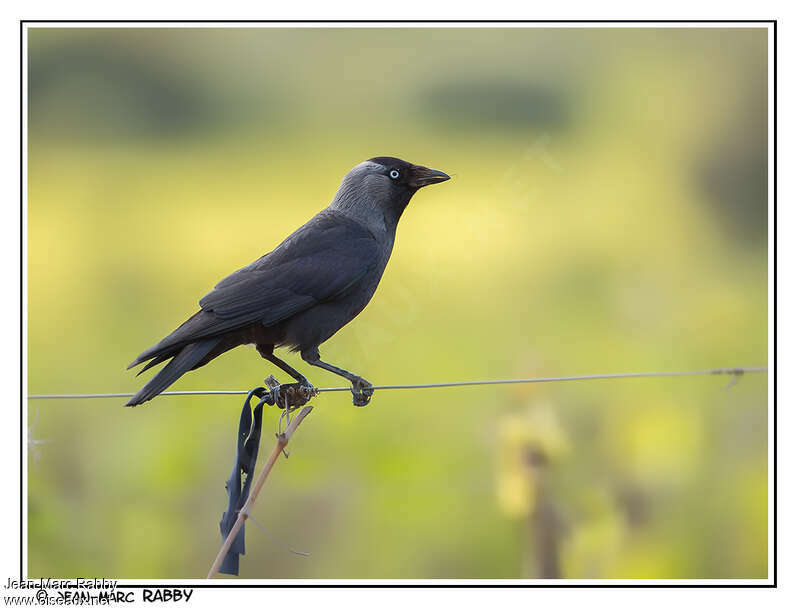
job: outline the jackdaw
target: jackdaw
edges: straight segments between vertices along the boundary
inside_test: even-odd
[[[138,356],[127,369],[149,360],[140,373],[164,361],[170,360],[126,405],[133,406],[148,401],[166,389],[187,371],[199,368],[226,351],[243,344],[255,344],[260,355],[294,378],[303,387],[312,388],[306,377],[274,354],[274,347],[283,346],[299,352],[305,362],[340,375],[351,382],[354,405],[367,405],[372,393],[371,384],[359,376],[320,360],[319,346],[360,313],[374,294],[391,254],[398,221],[414,193],[422,187],[449,180],[448,174],[391,157],[375,157],[356,166],[345,176],[331,204],[288,237],[271,252],[223,279],[199,303],[201,309],[160,342]]]

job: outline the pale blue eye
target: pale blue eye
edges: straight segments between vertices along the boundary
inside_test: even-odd
[[[395,169],[392,169],[389,174],[392,179],[397,179],[399,176],[399,171]]]

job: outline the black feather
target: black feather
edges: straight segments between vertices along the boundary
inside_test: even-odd
[[[137,377],[149,369],[172,357],[176,355],[176,353],[165,353],[153,359],[148,363],[137,373]]]
[[[132,398],[125,405],[130,406],[135,406],[151,399],[163,391],[182,375],[193,367],[213,349],[220,340],[219,338],[211,338],[187,345],[163,368]]]

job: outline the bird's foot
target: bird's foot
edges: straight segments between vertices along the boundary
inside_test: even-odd
[[[283,409],[302,407],[318,394],[318,390],[305,379],[304,381],[286,384],[280,384],[273,376],[269,376],[265,381],[269,389],[267,401],[268,405],[275,405]]]
[[[372,384],[363,378],[359,377],[355,377],[352,381],[351,391],[353,395],[353,405],[360,407],[366,406],[369,403],[374,391]]]

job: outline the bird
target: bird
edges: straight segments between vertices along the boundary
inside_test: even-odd
[[[199,302],[200,309],[170,334],[142,353],[129,365],[129,369],[146,362],[139,374],[165,361],[166,365],[127,402],[127,406],[139,405],[156,397],[187,372],[198,368],[237,346],[254,344],[259,355],[290,376],[304,389],[314,389],[306,377],[274,353],[275,348],[284,347],[299,353],[305,363],[337,374],[350,382],[354,406],[368,405],[373,391],[372,385],[362,377],[322,360],[319,347],[360,313],[370,301],[382,277],[393,248],[398,222],[413,196],[420,188],[450,180],[445,172],[387,156],[378,156],[358,164],[345,175],[331,203],[285,239],[273,250],[221,280]]]

